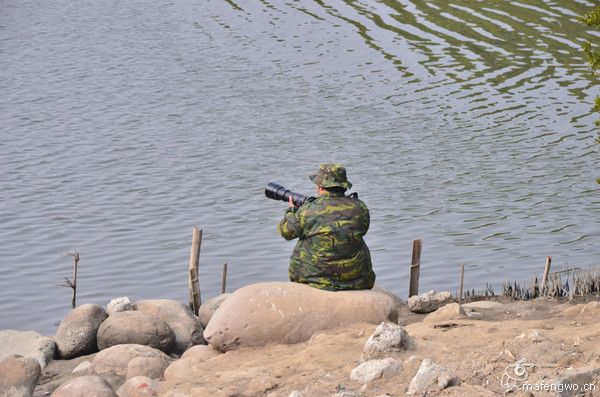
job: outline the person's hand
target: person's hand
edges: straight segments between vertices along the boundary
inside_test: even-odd
[[[289,199],[289,207],[292,207],[297,208],[297,207],[293,202],[292,196],[290,194]]]

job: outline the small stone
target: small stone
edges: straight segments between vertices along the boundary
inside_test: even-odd
[[[451,381],[451,376],[448,370],[436,364],[431,359],[424,359],[417,373],[410,383],[407,394],[423,394],[428,391],[441,391],[449,385]]]
[[[450,292],[436,292],[434,289],[424,294],[410,297],[407,302],[409,307],[411,311],[419,313],[429,313],[435,311],[440,308],[454,301]]]
[[[394,351],[399,351],[408,347],[409,341],[408,333],[402,327],[395,324],[385,323],[381,323],[367,341],[360,359],[361,362],[369,361],[376,358],[380,358]]]
[[[92,363],[88,361],[85,361],[81,363],[74,369],[73,368],[72,374],[81,376],[86,375],[91,375],[93,374],[93,370]]]
[[[450,303],[440,308],[434,312],[429,314],[424,318],[423,322],[429,323],[434,322],[441,322],[457,320],[465,319],[469,318],[464,311],[461,306],[457,303]]]
[[[390,378],[398,374],[402,368],[402,364],[391,358],[387,358],[385,359],[368,361],[361,364],[352,370],[350,377],[352,379],[362,383],[366,383],[381,378]]]
[[[133,310],[133,308],[129,298],[127,297],[123,297],[119,298],[116,298],[110,301],[108,305],[107,306],[108,315],[110,316],[118,312],[121,312],[129,310]]]

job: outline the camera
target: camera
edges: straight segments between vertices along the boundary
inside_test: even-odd
[[[272,182],[267,185],[265,189],[265,197],[275,200],[279,200],[289,202],[289,197],[292,197],[292,200],[295,206],[299,207],[305,203],[308,198],[308,196],[293,192],[278,184]]]

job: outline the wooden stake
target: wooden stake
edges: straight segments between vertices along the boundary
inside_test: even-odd
[[[55,284],[58,286],[63,286],[72,288],[72,308],[75,309],[76,305],[76,289],[77,267],[79,259],[79,254],[76,252],[72,253],[67,253],[70,255],[74,257],[74,263],[73,282],[66,277],[65,276],[65,280],[64,284]]]
[[[410,273],[409,296],[410,297],[418,294],[419,277],[420,269],[420,262],[422,242],[421,239],[414,239],[413,242],[412,260],[411,262]]]
[[[202,230],[195,226],[193,227],[193,238],[190,257],[189,280],[189,307],[196,316],[201,305],[201,298],[198,277],[199,258],[202,236]]]
[[[547,280],[549,273],[551,265],[551,256],[547,256],[547,260],[546,262],[544,274],[542,282],[541,291],[540,290],[542,296],[543,295],[545,294]]]
[[[459,305],[461,305],[462,304],[463,290],[464,272],[464,269],[465,265],[463,264],[462,263],[461,272],[460,286]]]
[[[223,267],[222,284],[222,288],[221,293],[225,293],[226,287],[227,269],[227,263],[224,263]]]

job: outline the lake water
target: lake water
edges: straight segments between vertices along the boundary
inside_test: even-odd
[[[36,330],[51,335],[71,306],[71,289],[57,286],[72,277],[73,259],[68,253],[80,253],[77,302],[105,305],[115,297],[176,299],[187,303],[189,259],[193,225],[204,229],[200,260],[200,284],[203,301],[220,293],[222,265],[228,263],[227,291],[258,282],[287,280],[287,265],[294,243],[282,240],[275,229],[287,205],[264,198],[264,187],[271,180],[304,194],[316,193],[308,177],[321,163],[334,161],[345,165],[354,189],[370,208],[372,221],[366,240],[371,249],[378,283],[406,299],[413,238],[423,239],[420,290],[458,290],[461,264],[466,264],[465,288],[480,290],[489,282],[499,294],[504,280],[526,280],[543,270],[547,255],[553,255],[553,270],[600,265],[600,202],[597,134],[591,109],[598,82],[590,72],[580,44],[599,35],[575,19],[592,6],[586,2],[434,0],[247,2],[204,0],[136,1],[0,0],[0,329]]]

